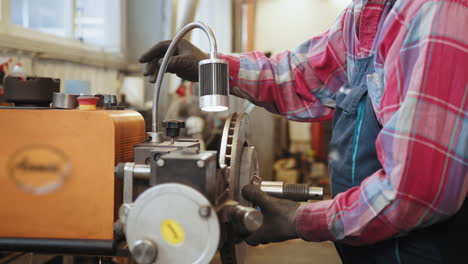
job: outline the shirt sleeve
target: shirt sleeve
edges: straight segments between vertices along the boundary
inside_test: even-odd
[[[448,218],[456,213],[461,207],[467,195],[468,185],[468,77],[468,36],[465,29],[468,24],[468,12],[467,3],[452,1],[431,1],[421,6],[410,21],[402,15],[394,12],[392,16],[393,22],[387,24],[386,32],[379,49],[385,79],[383,83],[384,90],[380,107],[376,114],[384,125],[376,141],[377,154],[383,168],[366,178],[361,185],[338,195],[332,200],[302,205],[297,212],[297,229],[305,240],[316,241],[331,240],[356,245],[374,243],[417,228],[423,228]]]
[[[329,31],[320,36],[307,40],[291,52],[287,51],[274,55],[270,59],[260,52],[245,53],[239,56],[221,55],[220,57],[229,62],[231,80],[230,84],[231,94],[247,99],[258,106],[262,107],[271,112],[298,121],[317,121],[323,119],[331,119],[333,110],[325,106],[334,102],[330,97],[347,81],[346,68],[346,51],[342,28],[343,22],[347,10],[343,12]]]

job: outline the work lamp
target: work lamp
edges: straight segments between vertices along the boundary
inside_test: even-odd
[[[210,47],[210,58],[199,62],[199,103],[202,111],[211,112],[218,112],[228,110],[229,104],[229,73],[227,61],[218,58],[217,53],[217,47],[216,40],[212,31],[209,27],[202,22],[192,22],[181,29],[174,38],[168,48],[161,64],[157,77],[154,89],[152,115],[152,132],[148,132],[152,142],[159,142],[163,139],[161,133],[157,132],[158,122],[158,105],[160,89],[162,84],[163,76],[166,71],[169,60],[173,53],[179,41],[190,31],[195,28],[199,28],[203,30],[209,39]]]

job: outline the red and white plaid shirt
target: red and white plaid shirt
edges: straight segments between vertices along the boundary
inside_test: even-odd
[[[369,75],[368,90],[378,120],[383,127],[376,141],[377,154],[383,168],[368,176],[360,186],[352,188],[330,200],[302,205],[297,213],[297,228],[304,239],[312,241],[339,240],[356,245],[377,242],[414,229],[425,227],[448,218],[457,212],[467,196],[468,182],[468,0],[441,0],[437,1],[411,0],[355,0],[341,15],[334,26],[326,33],[305,42],[291,52],[287,51],[276,55],[269,59],[259,52],[243,54],[239,57],[222,55],[230,63],[231,92],[286,118],[301,121],[317,121],[331,119],[334,111],[326,105],[333,105],[332,95],[348,82],[348,75],[354,71],[354,61],[374,54],[375,73]]]

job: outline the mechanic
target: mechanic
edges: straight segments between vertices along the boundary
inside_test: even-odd
[[[468,2],[460,0],[354,0],[327,33],[304,42],[292,52],[287,51],[268,58],[258,51],[237,56],[225,55],[219,57],[229,62],[231,94],[247,99],[271,112],[292,120],[309,122],[333,119],[330,167],[333,200],[304,204],[270,197],[255,186],[249,185],[242,190],[245,198],[261,207],[265,218],[263,227],[245,240],[251,245],[282,241],[299,237],[307,241],[334,241],[343,263],[468,263],[468,248],[465,240],[468,234],[468,204],[466,200],[468,184]],[[186,80],[198,82],[198,62],[209,57],[189,42],[184,40],[179,45],[166,70]],[[140,58],[140,62],[147,63],[145,74],[154,82],[163,56],[170,42],[166,41],[157,44]]]

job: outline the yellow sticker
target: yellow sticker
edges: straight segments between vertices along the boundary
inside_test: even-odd
[[[169,243],[175,245],[181,244],[185,239],[185,234],[183,228],[176,221],[169,219],[162,221],[161,228],[161,232],[165,240]]]

